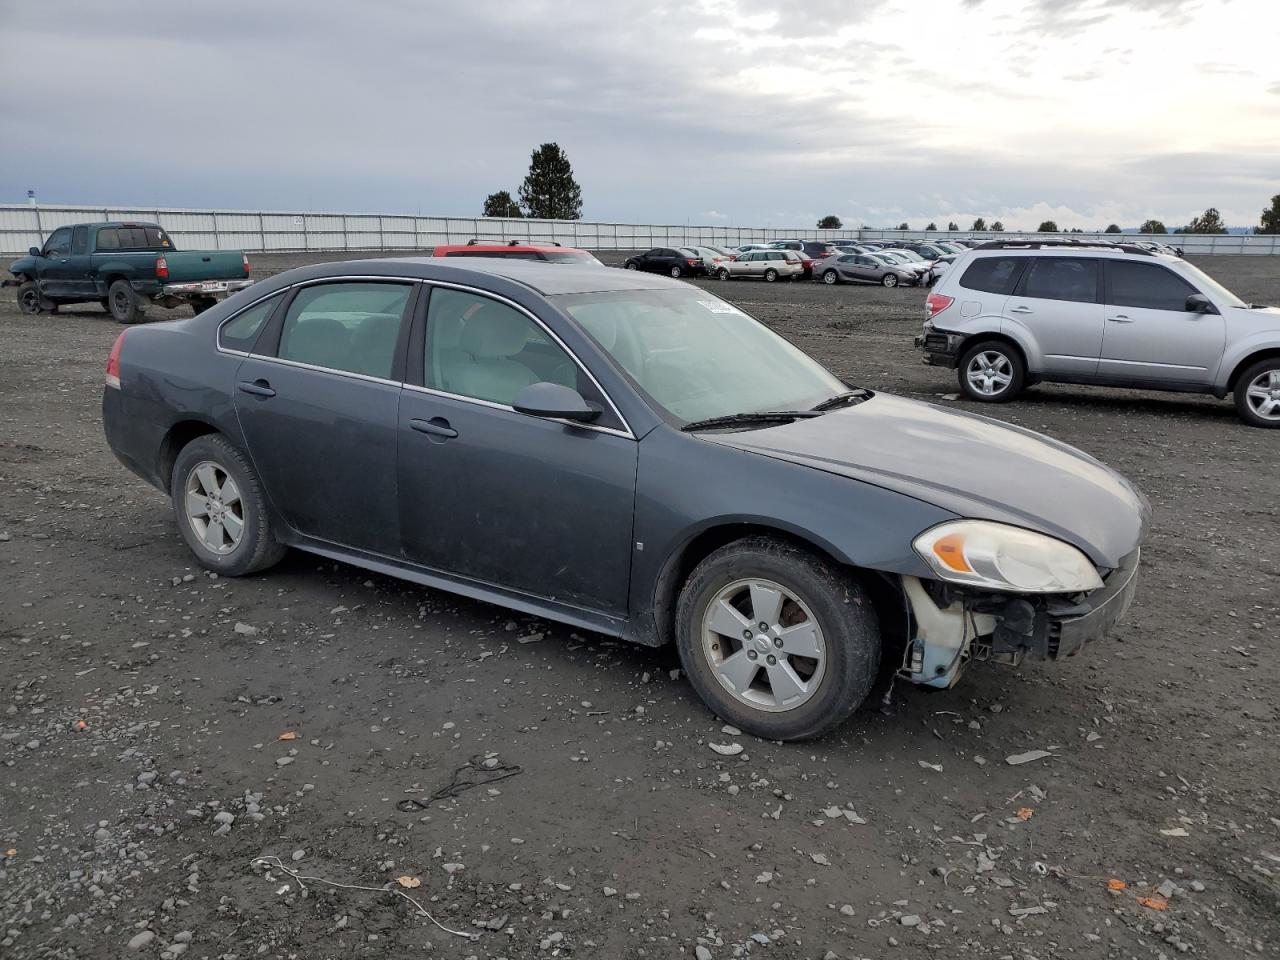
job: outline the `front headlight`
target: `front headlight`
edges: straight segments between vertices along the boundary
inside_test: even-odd
[[[940,524],[917,537],[913,543],[915,550],[932,568],[939,578],[951,582],[999,590],[1035,593],[1072,593],[1089,591],[1102,587],[1103,583],[1095,567],[1079,549],[1054,538],[1017,527],[990,521],[961,520]]]

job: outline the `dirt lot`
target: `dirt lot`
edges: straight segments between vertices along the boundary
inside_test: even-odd
[[[99,408],[103,365],[117,327],[95,306],[37,318],[18,315],[8,290],[0,314],[0,957],[355,957],[852,958],[1274,957],[1280,949],[1280,669],[1276,658],[1280,621],[1280,434],[1242,427],[1226,401],[1049,385],[989,414],[1063,438],[1127,473],[1148,495],[1156,511],[1137,601],[1114,639],[1067,664],[973,668],[956,690],[931,694],[899,684],[885,707],[863,711],[823,742],[789,747],[724,733],[677,674],[674,652],[637,649],[296,553],[266,576],[216,580],[195,567],[174,529],[165,498],[122,469],[102,442]],[[938,402],[956,388],[951,375],[922,366],[910,342],[922,317],[922,291],[741,282],[713,286],[845,376],[865,385]],[[1201,264],[1248,300],[1280,301],[1280,259],[1211,257]],[[404,813],[398,802],[432,795],[474,756],[520,766],[514,775]],[[422,879],[408,894],[453,936],[383,886],[401,875]],[[303,259],[257,257],[255,267],[269,273]],[[708,746],[732,739],[746,751],[725,759]],[[1035,749],[1052,755],[1020,766],[1005,758]],[[339,889],[284,870],[375,890]]]

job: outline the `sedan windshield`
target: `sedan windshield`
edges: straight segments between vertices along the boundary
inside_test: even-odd
[[[780,336],[729,303],[698,289],[665,289],[565,295],[551,299],[584,328],[659,408],[681,423],[759,411],[806,410],[848,388],[836,377]]]

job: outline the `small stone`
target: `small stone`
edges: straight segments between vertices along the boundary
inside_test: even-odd
[[[915,927],[919,925],[922,919],[917,915],[912,914],[910,915],[904,915],[900,917],[900,924],[909,927]]]
[[[284,767],[293,763],[295,758],[291,756],[285,756],[276,759],[275,764],[279,767]]]
[[[845,904],[840,907],[839,912],[844,916],[850,917],[855,916],[856,912],[854,908],[851,904]]]
[[[1006,757],[1006,763],[1010,765],[1019,765],[1053,756],[1052,752],[1045,750],[1032,750],[1022,753],[1013,755]]]
[[[705,946],[700,944],[695,947],[695,954],[696,960],[712,960],[712,952]]]
[[[213,818],[214,823],[230,825],[235,821],[235,815],[227,811],[219,811]]]
[[[717,744],[719,743],[708,743],[709,747],[715,752],[723,756],[735,756],[742,753],[744,749],[743,745],[739,743]]]
[[[604,886],[602,890],[604,897],[613,897],[618,893],[617,889],[608,886]]]
[[[291,859],[295,862],[303,860],[306,855],[306,851],[302,849],[297,849],[291,854]]]
[[[128,941],[127,948],[130,951],[137,951],[149,945],[155,938],[155,933],[149,930],[145,930],[136,934]]]
[[[236,634],[246,636],[256,636],[259,632],[258,628],[241,622],[236,622],[233,629]]]
[[[742,733],[740,729],[734,726],[725,724],[721,729],[722,733],[728,736],[741,736]]]
[[[1189,884],[1190,889],[1195,892],[1202,892],[1206,889],[1204,883],[1198,880],[1192,880]]]

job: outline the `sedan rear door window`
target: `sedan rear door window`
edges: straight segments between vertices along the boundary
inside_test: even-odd
[[[394,366],[395,353],[406,305],[413,287],[404,283],[350,283],[318,284],[300,289],[290,305],[282,327],[278,355],[279,359],[390,380]]]

